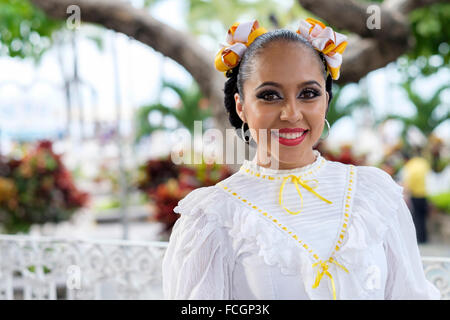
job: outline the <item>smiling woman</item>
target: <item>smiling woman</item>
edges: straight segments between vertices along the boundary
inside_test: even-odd
[[[313,146],[321,136],[323,129],[329,94],[325,89],[326,83],[323,74],[323,65],[319,59],[314,58],[317,54],[298,40],[294,42],[289,42],[285,40],[279,40],[268,44],[255,60],[254,64],[266,66],[262,68],[257,68],[252,72],[252,76],[244,82],[243,89],[234,94],[236,112],[240,119],[257,133],[253,138],[257,144],[257,163],[264,166],[259,159],[264,156],[263,152],[267,153],[271,160],[271,168],[289,169],[303,166],[314,162]],[[267,131],[268,144],[259,143],[259,133]],[[279,148],[272,149],[272,142],[280,143]],[[288,31],[283,31],[278,34],[290,33],[294,36],[300,38],[300,36]],[[295,137],[294,132],[302,134]],[[281,134],[276,134],[278,129]]]
[[[231,124],[238,129],[245,126],[251,129],[252,136],[257,148],[257,164],[277,169],[287,169],[307,165],[315,160],[311,149],[320,137],[322,133],[329,104],[332,97],[332,74],[327,72],[327,64],[323,53],[317,50],[303,36],[288,30],[281,29],[265,33],[255,39],[243,55],[239,64],[226,74],[230,76],[225,85],[225,106],[228,112]],[[261,140],[259,134],[267,136],[267,143],[257,143]],[[263,160],[266,156],[270,159],[268,163]],[[277,134],[278,129],[282,135]]]
[[[258,149],[253,161],[245,160],[238,172],[213,186],[196,189],[179,202],[174,211],[182,215],[175,224],[163,262],[163,288],[165,297],[171,299],[332,299],[439,299],[439,291],[425,277],[420,257],[411,214],[403,198],[403,189],[385,172],[375,167],[350,165],[327,160],[314,148],[322,133],[330,100],[332,81],[338,78],[347,38],[316,20],[302,21],[296,33],[288,30],[276,30],[268,32],[255,21],[234,24],[228,31],[228,46],[224,46],[216,56],[216,68],[228,77],[225,87],[225,104],[231,124],[237,129],[243,129],[244,122],[250,128],[252,140]],[[263,161],[266,154],[270,162]]]

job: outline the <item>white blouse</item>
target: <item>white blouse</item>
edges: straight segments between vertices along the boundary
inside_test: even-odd
[[[166,299],[431,299],[440,299],[440,291],[425,278],[411,214],[403,198],[403,189],[386,173],[377,167],[348,165],[324,159],[316,149],[316,161],[310,165],[288,170],[276,170],[258,166],[254,160],[245,160],[239,171],[213,186],[195,189],[179,202],[174,211],[182,215],[175,223],[163,261],[163,292]]]

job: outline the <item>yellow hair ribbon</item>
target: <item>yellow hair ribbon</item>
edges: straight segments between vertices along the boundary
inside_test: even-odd
[[[340,75],[340,69],[342,62],[342,55],[348,43],[346,36],[333,30],[317,19],[308,18],[301,21],[299,26],[296,32],[306,37],[315,49],[323,53],[327,64],[327,73],[331,74],[333,80],[337,80]],[[259,26],[259,22],[255,20],[241,23],[237,22],[232,25],[227,32],[226,40],[228,44],[223,44],[221,49],[217,53],[215,59],[215,68],[225,74],[236,66],[237,66],[248,46],[259,36],[267,32],[265,28]]]
[[[340,75],[340,69],[342,62],[342,55],[348,43],[346,40],[346,36],[340,33],[336,32],[330,27],[325,26],[321,21],[312,18],[308,18],[301,21],[297,31],[296,32],[304,36],[313,46],[318,51],[323,52],[327,65],[327,70],[331,75],[333,80],[337,80]]]
[[[225,73],[237,65],[248,46],[259,36],[267,32],[265,28],[259,26],[259,22],[256,20],[241,23],[235,22],[229,29],[227,33],[227,44],[223,45],[223,46],[216,55],[215,60],[215,67],[217,70]]]

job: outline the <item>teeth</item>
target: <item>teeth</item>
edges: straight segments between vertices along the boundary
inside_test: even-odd
[[[279,133],[279,136],[283,138],[290,139],[295,139],[303,135],[304,132],[301,132],[297,133]]]

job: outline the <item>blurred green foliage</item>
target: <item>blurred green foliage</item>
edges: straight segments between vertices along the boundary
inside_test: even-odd
[[[413,88],[414,80],[415,79],[409,78],[401,84],[401,86],[407,94],[408,98],[412,103],[415,112],[413,116],[402,116],[394,114],[390,114],[379,120],[380,123],[387,120],[392,119],[400,120],[404,125],[401,135],[405,143],[409,140],[406,139],[407,131],[413,126],[420,130],[425,136],[429,136],[436,127],[450,118],[450,112],[447,108],[447,112],[439,114],[436,110],[441,107],[442,103],[441,94],[444,90],[450,89],[450,85],[444,84],[437,89],[431,96],[430,98],[424,98]]]
[[[52,38],[51,36],[54,31],[59,29],[64,25],[63,21],[51,19],[42,11],[38,9],[27,0],[0,0],[0,55],[7,55],[13,57],[18,57],[22,58],[31,57],[35,62],[39,62],[43,53],[52,46]]]
[[[449,214],[450,214],[450,192],[445,192],[447,193],[443,193],[431,196],[428,197],[429,201],[440,210],[441,210]]]
[[[367,109],[371,107],[370,101],[366,92],[360,88],[360,92],[358,96],[354,98],[349,102],[343,103],[340,98],[345,90],[346,86],[340,86],[333,82],[333,96],[329,106],[326,118],[331,126],[343,117],[351,115],[355,109],[362,108],[366,107]],[[353,83],[348,85],[354,85]]]
[[[202,94],[197,84],[193,82],[190,87],[185,88],[173,83],[163,81],[162,88],[166,88],[170,89],[177,94],[180,103],[177,107],[167,106],[159,102],[155,104],[140,107],[137,112],[135,120],[136,122],[136,133],[135,142],[137,143],[141,138],[150,134],[157,130],[165,130],[167,129],[163,121],[159,124],[152,124],[149,120],[149,116],[154,112],[159,113],[162,119],[166,116],[171,116],[175,118],[177,122],[194,134],[194,121],[203,121],[212,116],[212,112],[207,99],[203,98]]]
[[[419,57],[426,57],[425,63],[420,68],[422,74],[427,75],[434,73],[441,67],[449,67],[450,53],[450,3],[438,3],[430,6],[414,10],[409,16],[411,24],[411,29],[416,41],[415,47],[407,54],[408,61],[413,61]],[[429,58],[436,55],[442,58],[431,60]]]

